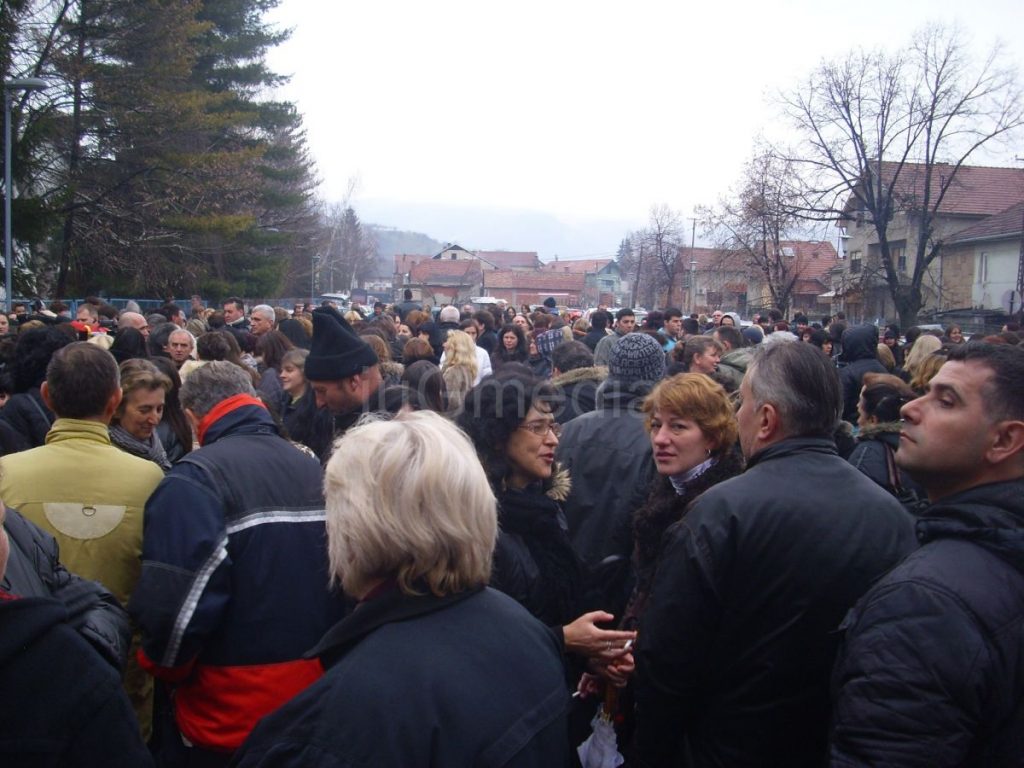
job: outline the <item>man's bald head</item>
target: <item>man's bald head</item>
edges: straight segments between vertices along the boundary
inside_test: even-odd
[[[118,328],[133,328],[141,332],[147,340],[149,336],[150,328],[149,324],[144,316],[138,313],[130,311],[124,311],[119,315]]]

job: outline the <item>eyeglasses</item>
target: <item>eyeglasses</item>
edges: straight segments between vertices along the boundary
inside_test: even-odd
[[[539,437],[545,437],[549,430],[557,437],[561,434],[561,424],[554,421],[533,421],[522,424],[517,428],[526,430]]]

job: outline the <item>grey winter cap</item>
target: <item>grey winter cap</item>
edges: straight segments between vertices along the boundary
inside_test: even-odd
[[[638,382],[656,382],[665,376],[665,353],[655,338],[645,333],[629,333],[613,343],[608,362],[609,380],[624,384],[632,384]]]

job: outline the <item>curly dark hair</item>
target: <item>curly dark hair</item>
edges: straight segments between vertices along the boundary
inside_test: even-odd
[[[55,352],[75,341],[68,334],[53,326],[23,330],[19,335],[14,351],[12,369],[13,384],[16,393],[24,392],[41,386],[46,377],[47,367]]]
[[[537,405],[555,411],[560,403],[560,397],[554,387],[546,380],[536,377],[527,366],[511,362],[491,376],[487,377],[467,393],[455,420],[457,424],[472,440],[492,487],[498,492],[511,469],[506,457],[506,445],[531,408]]]

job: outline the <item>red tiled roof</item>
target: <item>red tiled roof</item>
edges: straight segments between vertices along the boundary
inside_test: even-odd
[[[782,241],[779,246],[793,249],[795,264],[795,272],[799,278],[814,279],[822,279],[838,262],[838,256],[835,248],[830,241]]]
[[[477,282],[480,278],[480,266],[478,260],[452,260],[448,261],[429,259],[413,266],[410,272],[410,282],[428,284],[435,282],[445,282],[449,283],[455,280],[466,283]]]
[[[981,240],[1019,238],[1022,232],[1022,217],[1024,217],[1024,202],[1020,202],[998,214],[993,215],[955,234],[950,243],[960,243]]]
[[[537,252],[488,251],[476,251],[475,255],[479,258],[496,266],[500,269],[507,269],[515,267],[521,267],[532,268],[537,267],[540,263]]]
[[[485,285],[486,290],[502,288],[513,288],[519,290],[554,291],[583,291],[585,284],[585,276],[581,274],[550,274],[543,271],[527,272],[508,270],[497,270],[486,274]]]
[[[396,254],[394,257],[394,274],[404,274],[409,272],[414,265],[422,261],[432,259],[432,255],[412,254]]]
[[[541,266],[544,271],[556,272],[572,274],[573,273],[594,273],[598,272],[614,260],[606,257],[605,259],[590,259],[558,260],[546,263]]]
[[[722,287],[722,292],[740,294],[746,293],[747,289],[747,283],[730,282],[724,284]]]
[[[963,166],[958,169],[938,211],[947,214],[970,215],[992,215],[1005,210],[1008,206],[1024,200],[1024,170],[1017,168],[1008,168],[977,166]],[[897,192],[901,202],[907,203],[921,199],[925,188],[926,166],[922,164],[904,163],[901,169],[898,163],[884,161],[881,165],[882,178],[888,183],[898,171]],[[932,206],[946,180],[953,171],[953,165],[938,164],[933,167],[930,182],[930,197]],[[848,213],[858,209],[856,200],[851,193],[844,210]]]
[[[792,293],[797,295],[810,294],[819,294],[827,290],[828,285],[817,278],[810,278],[804,279],[803,278],[795,280]]]

